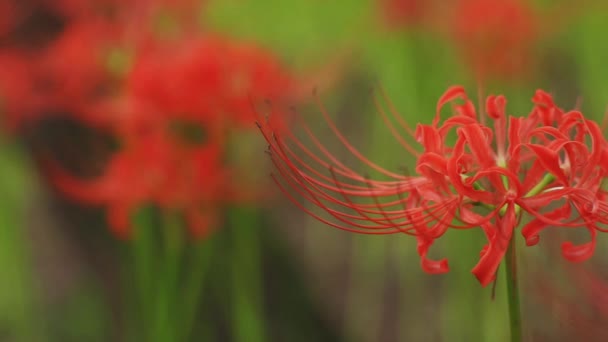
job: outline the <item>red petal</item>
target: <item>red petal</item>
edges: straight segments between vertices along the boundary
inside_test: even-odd
[[[493,243],[486,248],[485,252],[478,263],[473,269],[472,272],[478,280],[483,287],[484,287],[491,283],[495,278],[497,269],[501,262],[506,250],[497,248]]]
[[[430,260],[425,257],[422,257],[421,262],[421,266],[423,270],[427,273],[432,274],[440,274],[447,273],[449,270],[448,262],[445,258],[437,261],[433,260]]]
[[[415,137],[418,142],[424,147],[425,152],[442,154],[443,150],[443,141],[440,134],[436,127],[431,126],[427,125],[418,125],[415,133]]]
[[[562,251],[562,255],[568,260],[572,262],[581,262],[586,260],[592,256],[594,252],[596,243],[596,231],[592,228],[588,228],[591,236],[591,241],[580,245],[575,245],[571,242],[564,242],[561,247]]]
[[[449,270],[447,259],[435,260],[431,260],[427,258],[428,249],[429,249],[433,242],[434,241],[423,236],[418,236],[418,252],[421,258],[421,268],[426,272],[430,274],[440,274],[448,272]]]
[[[523,227],[521,231],[522,236],[525,238],[527,246],[532,246],[537,244],[540,241],[539,232],[551,225],[537,218],[535,218]],[[551,212],[543,215],[553,220],[557,220],[561,218],[566,219],[570,217],[571,212],[571,208],[570,204],[566,204],[566,205]]]
[[[477,124],[471,124],[461,128],[464,135],[468,143],[469,148],[477,160],[484,168],[496,165],[493,151],[490,147],[490,142],[488,138],[481,125]]]
[[[518,173],[520,164],[520,133],[521,121],[524,119],[522,118],[509,117],[509,122],[508,134],[509,140],[509,146],[507,151],[508,161],[508,167],[511,172]]]
[[[534,152],[538,158],[538,161],[564,185],[568,185],[568,180],[564,172],[561,168],[559,164],[559,158],[558,154],[554,151],[542,145],[530,144],[525,145],[530,148]]]
[[[504,217],[500,219],[497,225],[498,231],[490,242],[485,254],[484,253],[477,265],[473,268],[472,272],[476,277],[482,286],[486,286],[494,280],[497,270],[506,252],[507,247],[512,237],[512,233],[516,222],[516,217],[513,204],[510,204],[508,207]]]
[[[494,119],[498,119],[504,117],[505,115],[506,100],[505,100],[504,96],[488,96],[486,103],[486,109],[487,113],[490,117]]]
[[[440,112],[442,107],[447,103],[455,99],[459,98],[466,99],[466,93],[463,86],[452,86],[442,95],[438,101],[436,108],[436,115],[433,121],[432,125],[436,127],[439,122],[440,118]]]
[[[555,105],[554,103],[551,95],[544,91],[539,89],[536,92],[532,99],[533,103],[534,103],[541,106],[548,107],[554,107]]]
[[[471,186],[465,185],[462,180],[459,168],[460,162],[463,157],[465,142],[464,135],[459,130],[458,139],[454,147],[452,157],[448,160],[447,169],[447,173],[453,186],[460,195],[468,197],[475,201],[486,203],[493,203],[496,196],[492,193],[485,191],[477,191]]]
[[[476,113],[474,104],[469,100],[468,100],[464,103],[466,104],[455,106],[455,109],[458,115],[458,116],[462,116],[473,119],[476,121],[477,114]]]

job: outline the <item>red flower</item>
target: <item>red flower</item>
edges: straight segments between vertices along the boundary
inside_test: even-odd
[[[144,98],[157,108],[171,116],[200,122],[204,124],[210,121],[218,121],[219,116],[228,122],[250,125],[255,119],[251,106],[251,99],[268,99],[279,100],[288,98],[292,92],[291,77],[274,56],[252,44],[231,41],[224,38],[207,36],[201,38],[185,39],[149,47],[143,50],[136,59],[133,69],[129,76],[129,88],[137,98]]]
[[[218,225],[221,206],[253,197],[233,180],[235,171],[226,162],[228,131],[248,122],[253,127],[254,117],[251,99],[265,98],[280,102],[290,96],[289,78],[272,55],[252,45],[236,43],[215,37],[205,37],[175,42],[150,42],[137,53],[125,78],[122,96],[107,96],[106,100],[90,101],[88,107],[80,111],[80,118],[88,123],[109,131],[118,138],[120,146],[118,152],[113,156],[101,177],[89,180],[75,178],[53,163],[48,166],[49,175],[54,185],[65,194],[86,204],[107,206],[109,224],[120,237],[128,237],[130,233],[130,216],[135,209],[146,203],[151,203],[163,209],[181,213],[188,221],[191,232],[196,236],[203,236]]]
[[[253,197],[232,180],[235,172],[226,162],[228,132],[233,128],[251,127],[255,119],[251,101],[268,99],[275,103],[289,101],[298,94],[292,88],[291,76],[274,55],[255,45],[209,35],[193,37],[195,21],[185,24],[183,19],[197,16],[201,2],[189,0],[171,1],[166,0],[138,1],[124,6],[113,0],[40,0],[28,6],[6,7],[7,11],[29,13],[41,8],[61,17],[61,26],[48,41],[33,48],[21,49],[16,45],[0,51],[0,102],[2,113],[13,128],[23,128],[25,124],[48,114],[68,115],[100,129],[109,130],[119,143],[119,147],[98,179],[78,179],[53,162],[47,162],[49,177],[60,191],[87,204],[108,207],[108,221],[118,236],[127,237],[130,232],[129,217],[132,211],[146,202],[170,211],[177,211],[187,219],[192,233],[198,236],[204,235],[218,224],[220,205]],[[155,29],[166,9],[178,18],[177,22],[190,36],[178,38]],[[0,26],[0,36],[6,28]],[[12,22],[6,30],[14,29]]]
[[[392,172],[373,163],[352,146],[338,130],[321,105],[322,113],[343,145],[361,161],[390,179],[373,180],[357,173],[334,157],[305,126],[305,131],[322,155],[316,155],[291,133],[278,132],[270,121],[260,127],[269,145],[270,154],[283,183],[274,177],[286,194],[305,211],[324,222],[337,228],[367,234],[403,233],[416,236],[423,269],[431,273],[442,273],[448,270],[447,260],[432,261],[427,258],[429,247],[449,229],[466,229],[482,227],[489,243],[482,249],[480,260],[472,271],[483,286],[491,282],[523,214],[527,213],[533,219],[521,231],[529,246],[538,243],[538,232],[550,226],[586,228],[591,234],[591,242],[576,246],[569,242],[563,244],[563,255],[570,261],[581,261],[591,256],[595,246],[595,234],[608,220],[608,204],[600,185],[607,170],[607,143],[596,123],[587,119],[578,111],[565,112],[556,106],[548,94],[538,90],[533,99],[535,105],[529,116],[519,117],[506,115],[506,99],[502,96],[488,96],[485,110],[479,115],[462,87],[452,87],[439,99],[435,117],[431,125],[419,124],[414,133],[398,116],[394,116],[402,127],[395,127],[381,107],[377,107],[396,139],[417,158],[415,176]],[[327,212],[331,220],[319,215],[300,204],[288,188]],[[453,103],[454,115],[442,121],[441,110],[447,103]],[[397,131],[401,128],[411,134],[411,138],[421,144],[422,150],[415,149],[409,141]],[[447,136],[457,136],[453,146]],[[309,164],[305,159],[313,160],[317,166]],[[300,149],[305,155],[298,154],[295,148]],[[318,166],[331,172],[322,172]]]
[[[71,104],[75,109],[79,109],[99,98],[106,96],[110,93],[111,75],[108,65],[108,60],[112,50],[117,48],[117,32],[113,32],[111,27],[102,22],[74,23],[68,27],[58,39],[45,50],[40,60],[42,77],[47,81],[48,91],[53,91],[53,97],[62,104]]]
[[[10,127],[17,128],[28,122],[49,114],[58,112],[76,114],[82,111],[93,102],[108,95],[112,90],[112,76],[107,67],[107,61],[116,37],[107,26],[99,22],[71,24],[64,32],[43,51],[30,52],[14,49],[3,51],[0,56],[3,67],[0,71],[0,97],[2,101],[3,112]]]
[[[430,1],[412,0],[379,0],[384,20],[391,27],[397,28],[404,27],[410,27],[419,23],[428,15],[429,5]]]
[[[529,68],[533,55],[531,50],[538,39],[541,19],[533,10],[525,0],[503,0],[499,1],[485,0],[458,0],[451,15],[451,26],[449,30],[456,45],[460,50],[467,63],[472,67],[477,76],[484,78],[491,76],[506,77],[521,76]]]
[[[145,204],[154,204],[167,210],[179,211],[185,215],[192,234],[199,237],[203,236],[216,226],[219,219],[219,205],[240,199],[239,195],[232,186],[230,172],[224,164],[222,158],[224,151],[223,141],[207,141],[203,143],[189,143],[169,126],[168,122],[160,122],[160,113],[156,117],[150,107],[133,107],[122,110],[123,116],[117,116],[114,129],[121,136],[120,149],[111,159],[102,176],[91,180],[75,178],[53,163],[48,164],[49,178],[59,190],[71,197],[86,204],[107,206],[109,225],[118,236],[125,238],[130,236],[130,217],[137,208]],[[120,108],[113,107],[114,112],[121,112]],[[109,110],[112,106],[106,106],[102,109]]]

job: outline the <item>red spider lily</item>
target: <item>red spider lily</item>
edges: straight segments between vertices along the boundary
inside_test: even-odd
[[[391,28],[408,28],[415,25],[437,34],[453,42],[462,57],[478,78],[485,80],[489,78],[509,79],[523,75],[524,71],[531,70],[530,65],[533,60],[533,48],[541,35],[541,16],[536,13],[525,0],[457,0],[446,4],[432,1],[392,0],[383,0],[382,4],[385,20]]]
[[[25,50],[14,47],[0,52],[0,59],[7,68],[0,68],[0,90],[2,113],[13,128],[20,128],[43,115],[54,113],[71,116],[97,128],[109,130],[121,145],[101,176],[95,179],[78,179],[50,160],[46,163],[51,181],[62,192],[84,203],[107,206],[110,224],[117,234],[124,237],[129,235],[129,216],[133,209],[145,203],[152,203],[170,211],[178,211],[188,218],[192,232],[196,235],[203,235],[217,224],[218,208],[224,204],[253,198],[249,191],[231,181],[235,172],[224,160],[229,130],[252,124],[255,118],[251,100],[270,99],[275,103],[290,102],[299,94],[292,86],[292,76],[271,53],[253,44],[236,41],[217,36],[189,34],[185,37],[155,35],[152,27],[161,9],[170,8],[192,14],[199,1],[136,1],[124,7],[113,0],[85,1],[60,0],[52,3],[52,9],[65,15],[65,26],[55,39],[36,49]],[[119,65],[113,65],[115,54],[119,54]],[[36,5],[50,5],[45,0]]]
[[[387,25],[393,28],[410,27],[421,22],[428,13],[430,1],[410,0],[380,0],[380,5],[385,22],[386,21]]]
[[[468,229],[481,226],[489,243],[482,249],[480,260],[472,272],[484,287],[493,280],[515,230],[525,212],[533,219],[520,230],[529,246],[539,242],[538,232],[550,226],[586,228],[591,234],[591,242],[576,246],[567,241],[562,247],[563,256],[574,263],[591,257],[595,247],[595,235],[608,221],[608,205],[601,183],[607,170],[606,142],[598,125],[577,111],[565,112],[554,104],[551,96],[539,89],[533,98],[534,106],[528,116],[518,117],[506,115],[506,99],[502,96],[488,96],[485,111],[479,114],[462,87],[456,86],[447,90],[439,100],[435,117],[431,125],[419,124],[413,132],[398,115],[390,111],[400,125],[396,127],[379,104],[378,110],[394,136],[416,159],[416,175],[406,175],[389,171],[367,159],[341,134],[319,101],[321,112],[340,141],[351,153],[365,164],[386,176],[389,180],[373,180],[360,174],[341,162],[324,147],[306,125],[303,129],[321,154],[316,154],[292,133],[278,131],[270,121],[259,126],[269,145],[269,152],[279,174],[273,176],[285,194],[307,213],[336,228],[366,234],[384,234],[403,233],[416,236],[423,269],[431,274],[449,271],[446,259],[436,261],[426,258],[430,246],[449,229]],[[294,193],[325,211],[329,217],[322,216],[300,204]],[[442,107],[451,102],[455,113],[447,119],[441,118]],[[400,128],[422,146],[418,150],[399,132]],[[456,135],[455,144],[447,138]]]
[[[108,57],[116,43],[115,35],[109,26],[99,22],[71,24],[64,32],[43,51],[32,52],[10,49],[0,53],[0,59],[4,67],[0,70],[0,97],[2,101],[2,110],[10,127],[17,128],[28,122],[53,112],[78,113],[95,101],[111,93],[112,75],[106,65]]]
[[[458,0],[452,11],[450,31],[457,47],[461,50],[462,55],[478,77],[485,78],[492,76],[507,78],[513,75],[522,75],[524,71],[528,70],[533,56],[532,52],[534,45],[539,38],[541,17],[535,12],[525,0],[503,0],[499,1],[485,0]]]
[[[0,70],[0,108],[10,128],[15,128],[49,113],[80,113],[89,104],[116,91],[116,70],[112,70],[111,59],[120,53],[127,54],[141,45],[141,40],[151,39],[154,17],[162,10],[169,8],[174,9],[176,13],[186,12],[191,14],[203,4],[199,1],[185,0],[173,2],[162,0],[139,0],[125,4],[112,0],[87,0],[83,1],[65,0],[52,1],[40,0],[24,3],[11,0],[1,4],[2,16],[7,15],[6,21],[0,17],[0,58],[3,66]],[[35,35],[50,36],[41,44],[30,44],[29,40],[36,40]],[[52,35],[47,32],[44,21],[53,21]]]
[[[541,40],[556,34],[560,30],[568,27],[567,23],[571,22],[579,16],[583,11],[598,10],[605,10],[600,2],[589,1],[577,2],[564,1],[559,4],[555,4],[541,11],[533,7],[533,2],[524,0],[503,0],[499,1],[485,0],[457,0],[449,13],[448,26],[444,28],[447,36],[452,39],[466,62],[472,70],[482,81],[489,78],[496,78],[506,80],[520,79],[524,78],[533,71],[538,55],[535,50]],[[555,25],[556,21],[563,24]]]
[[[226,203],[242,200],[245,195],[232,186],[230,171],[224,164],[222,158],[224,147],[221,140],[206,142],[202,144],[189,142],[167,126],[162,126],[150,109],[130,108],[123,113],[125,117],[120,121],[121,129],[121,148],[111,159],[102,176],[94,179],[76,179],[54,163],[46,164],[49,177],[58,189],[69,196],[86,204],[107,206],[109,225],[118,236],[125,238],[130,237],[130,215],[140,206],[146,204],[154,204],[167,210],[178,211],[185,215],[191,232],[194,236],[200,237],[204,236],[217,225],[219,218],[219,206]],[[113,111],[121,111],[117,107]]]
[[[410,28],[414,25],[450,41],[458,51],[465,63],[480,81],[495,80],[521,80],[533,74],[538,58],[537,47],[542,40],[552,36],[565,28],[584,11],[605,10],[603,2],[597,1],[563,1],[541,9],[534,7],[533,1],[523,0],[457,0],[446,2],[429,0],[425,1],[407,0],[379,0],[384,15],[384,19],[391,28]]]
[[[149,42],[137,52],[126,73],[121,96],[106,95],[106,100],[89,101],[89,106],[79,112],[80,119],[109,131],[117,137],[120,147],[99,178],[87,180],[75,178],[52,162],[48,163],[49,176],[55,186],[65,194],[86,204],[107,206],[109,224],[120,237],[128,237],[130,233],[130,214],[144,203],[152,203],[163,209],[180,212],[187,218],[191,232],[196,236],[203,236],[218,225],[220,206],[251,199],[255,196],[232,180],[236,172],[224,160],[229,130],[254,121],[254,114],[251,105],[251,98],[267,98],[279,102],[290,96],[290,77],[272,55],[252,45],[233,42],[215,36],[178,41]]]
[[[137,98],[145,98],[158,109],[174,117],[207,124],[211,121],[218,121],[218,116],[229,122],[250,125],[255,119],[251,106],[251,99],[281,99],[293,92],[291,76],[275,57],[255,45],[208,36],[200,38],[179,40],[144,49],[136,59],[128,81],[130,89]]]
[[[112,82],[112,76],[108,67],[108,59],[113,50],[117,48],[117,32],[103,22],[89,22],[85,23],[72,23],[52,45],[47,48],[39,62],[41,66],[41,76],[47,84],[47,90],[53,92],[52,96],[61,104],[71,103],[75,111],[100,98],[106,96],[113,89],[108,89]],[[83,46],[87,46],[86,50]]]

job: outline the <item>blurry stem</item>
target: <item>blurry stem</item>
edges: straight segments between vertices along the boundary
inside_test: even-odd
[[[263,319],[263,306],[261,254],[258,235],[258,219],[255,212],[248,210],[241,209],[234,211],[231,216],[232,250],[232,291],[231,295],[232,305],[232,323],[235,342],[258,342],[265,341]]]
[[[515,239],[511,238],[505,257],[506,267],[507,297],[508,301],[511,338],[511,342],[521,342],[522,340],[521,315],[520,306],[520,299],[518,286],[517,269],[517,265]]]
[[[153,259],[153,236],[151,233],[153,226],[153,217],[150,210],[145,210],[140,212],[135,220],[135,232],[136,236],[133,245],[134,270],[136,279],[135,291],[137,300],[136,305],[140,320],[137,330],[141,331],[144,340],[150,340],[154,334],[152,321],[153,307],[150,306],[153,302],[155,290],[154,286],[153,273],[151,267],[151,263]],[[136,331],[135,335],[140,335]]]
[[[38,301],[39,289],[35,281],[35,271],[32,265],[32,257],[28,235],[25,207],[28,198],[38,191],[37,187],[32,186],[34,178],[28,171],[29,166],[23,158],[24,153],[16,146],[6,144],[4,137],[0,134],[0,188],[2,192],[0,199],[0,267],[2,271],[2,282],[0,282],[0,340],[29,341],[47,341],[45,322],[42,318]]]
[[[193,247],[193,267],[189,268],[187,276],[185,279],[183,295],[180,297],[182,310],[182,324],[179,330],[183,335],[181,340],[188,341],[193,328],[199,305],[204,283],[205,275],[209,267],[214,247],[214,242],[212,236],[202,241],[197,241]]]
[[[160,281],[162,285],[155,295],[156,301],[155,315],[157,320],[155,325],[158,329],[156,337],[161,341],[177,341],[177,335],[179,331],[177,327],[179,320],[178,310],[180,310],[180,303],[176,300],[180,297],[181,291],[178,291],[178,284],[180,273],[183,228],[180,221],[181,217],[177,213],[171,212],[163,212],[163,223],[161,228],[165,251],[163,262],[162,277]]]

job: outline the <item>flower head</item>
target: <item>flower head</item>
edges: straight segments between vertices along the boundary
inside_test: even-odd
[[[427,14],[430,1],[412,0],[379,0],[379,5],[381,8],[383,18],[388,26],[395,28],[410,27],[421,22]]]
[[[253,44],[234,41],[220,37],[205,36],[201,37],[180,39],[176,41],[149,44],[138,53],[133,68],[128,76],[128,86],[133,95],[139,98],[144,98],[158,109],[173,117],[197,121],[204,124],[222,117],[231,122],[250,126],[255,117],[251,107],[251,99],[278,99],[286,98],[292,93],[293,85],[290,74],[272,54]]]
[[[252,122],[254,117],[250,99],[261,97],[280,101],[290,96],[290,76],[273,55],[253,45],[232,41],[226,38],[202,36],[196,39],[187,38],[179,41],[158,41],[150,42],[136,51],[133,61],[126,71],[118,94],[107,94],[104,98],[91,101],[79,113],[79,118],[89,124],[109,132],[118,142],[118,147],[100,176],[92,179],[83,179],[71,175],[54,162],[47,162],[47,171],[53,184],[64,194],[86,204],[106,207],[109,225],[119,237],[127,238],[131,235],[130,215],[145,203],[183,214],[194,237],[203,237],[219,225],[221,206],[253,199],[254,195],[235,179],[238,171],[227,162],[229,132],[242,127],[244,122]]]
[[[448,272],[447,260],[430,260],[427,255],[432,244],[449,229],[470,229],[479,227],[484,231],[487,241],[472,272],[483,286],[492,281],[516,229],[524,218],[529,220],[520,231],[529,246],[539,243],[539,232],[548,227],[579,227],[590,231],[591,241],[579,246],[566,241],[562,246],[563,257],[575,263],[591,257],[595,247],[595,235],[608,220],[608,204],[601,184],[607,171],[606,142],[599,126],[578,111],[565,112],[555,105],[550,95],[540,90],[533,97],[534,109],[526,116],[519,117],[506,114],[506,100],[504,96],[488,96],[483,109],[475,107],[462,87],[456,86],[447,90],[439,99],[432,124],[419,124],[414,132],[395,112],[392,117],[401,125],[397,128],[379,105],[378,110],[391,132],[404,148],[416,158],[415,174],[396,173],[385,169],[369,160],[352,145],[336,127],[320,102],[321,112],[340,141],[354,156],[388,178],[384,180],[375,180],[358,173],[334,157],[304,125],[304,131],[321,154],[316,154],[292,133],[275,130],[271,121],[259,125],[269,145],[269,152],[277,170],[276,181],[286,194],[304,210],[324,222],[339,229],[368,234],[384,234],[403,233],[417,237],[422,268],[429,273]],[[294,192],[326,212],[330,218],[322,216],[300,204]],[[443,120],[442,113],[447,103],[452,105],[453,115]],[[409,139],[400,134],[399,129],[408,133]],[[419,148],[413,147],[413,141],[418,142]]]
[[[170,127],[149,123],[145,127],[140,119],[136,126],[125,127],[120,131],[121,147],[110,159],[102,175],[93,179],[82,179],[74,177],[52,162],[48,166],[49,178],[58,189],[68,196],[85,204],[106,206],[109,226],[118,237],[127,238],[131,235],[131,216],[141,205],[154,204],[163,209],[183,213],[193,236],[203,237],[216,227],[219,221],[220,206],[239,199],[240,194],[230,181],[232,172],[223,162],[222,158],[225,148],[221,140],[190,144],[182,143],[187,137],[178,137],[179,132],[173,132]],[[138,111],[124,114],[135,116],[150,112]]]
[[[0,98],[2,110],[9,127],[16,129],[50,113],[58,112],[75,114],[84,110],[89,104],[106,96],[111,92],[114,80],[107,66],[107,59],[116,43],[115,34],[109,26],[99,22],[79,22],[69,26],[42,51],[30,52],[17,49],[8,49],[0,52],[0,61],[4,66],[0,71]]]
[[[523,0],[504,0],[500,1],[482,0],[460,0],[455,3],[451,19],[451,28],[452,38],[460,50],[467,63],[471,66],[478,77],[485,78],[489,76],[508,77],[512,75],[520,75],[528,69],[532,55],[532,49],[540,34],[540,16]]]

